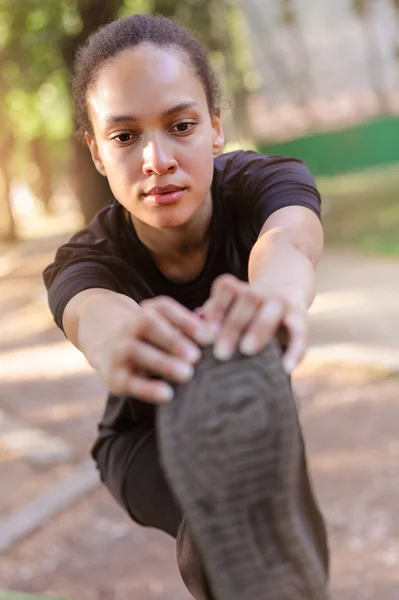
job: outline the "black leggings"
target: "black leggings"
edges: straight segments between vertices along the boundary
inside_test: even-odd
[[[114,497],[128,513],[133,520],[141,525],[156,528],[176,538],[179,526],[182,520],[182,514],[166,480],[160,464],[155,430],[151,425],[141,424],[132,424],[132,430],[115,434],[104,440],[97,453],[96,458],[102,481]]]

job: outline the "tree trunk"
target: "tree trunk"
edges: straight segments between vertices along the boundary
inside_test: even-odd
[[[11,175],[10,162],[13,146],[13,137],[10,133],[6,138],[4,145],[0,150],[0,164],[2,165],[1,174],[2,183],[0,191],[0,213],[1,217],[0,222],[0,240],[3,242],[12,242],[17,240],[15,222],[12,210],[10,194],[11,186]]]
[[[237,66],[234,54],[234,48],[229,25],[229,13],[232,9],[230,5],[217,0],[213,2],[213,12],[212,14],[217,34],[217,39],[220,45],[220,49],[224,55],[227,80],[231,82],[228,86],[229,90],[232,95],[232,117],[235,141],[242,141],[250,137],[249,129],[248,102],[248,93],[243,83],[243,75]]]
[[[52,186],[51,184],[52,174],[45,141],[42,137],[32,140],[31,145],[31,152],[32,158],[38,169],[38,174],[37,191],[39,199],[43,202],[44,207],[47,213],[51,213]]]
[[[73,139],[72,144],[74,155],[72,160],[71,179],[71,184],[77,196],[86,223],[90,221],[96,213],[100,209],[107,203],[111,196],[111,192],[106,178],[100,175],[95,168],[88,150]],[[93,33],[102,25],[106,24],[116,17],[117,12],[124,0],[77,0],[83,25],[81,32],[75,36],[66,38],[63,45],[62,50],[64,61],[68,70],[72,72],[77,48]]]
[[[108,201],[112,198],[112,193],[109,186],[107,178],[99,174],[95,168],[88,148],[87,148],[74,139],[73,144],[73,155],[70,174],[70,182],[75,194],[79,201],[83,216],[86,224],[91,221],[97,212],[105,206]]]

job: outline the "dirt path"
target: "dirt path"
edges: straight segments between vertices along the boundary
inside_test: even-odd
[[[399,520],[396,509],[399,490],[399,444],[397,433],[399,418],[399,379],[384,372],[330,365],[322,368],[306,364],[296,373],[295,384],[301,399],[301,413],[315,485],[328,522],[332,552],[332,582],[335,600],[396,600],[399,596]],[[31,240],[3,269],[4,275],[0,282],[0,406],[6,413],[68,442],[77,450],[75,460],[48,468],[32,467],[16,454],[8,453],[0,441],[0,478],[8,490],[0,496],[0,517],[22,506],[65,477],[88,453],[102,407],[105,389],[79,354],[55,328],[47,309],[40,279],[41,270],[51,259],[55,246],[61,238],[40,241]],[[161,533],[133,526],[105,491],[99,488],[54,518],[38,531],[0,557],[0,587],[30,592],[54,593],[81,600],[154,600],[189,600],[175,567],[173,542]],[[341,253],[327,253],[319,271],[319,295],[311,315],[312,343],[320,345],[350,340],[371,346],[381,344],[397,352],[399,263],[379,261]]]
[[[317,287],[318,293],[310,312],[311,334],[311,342],[315,345],[327,345],[345,343],[384,346],[389,347],[399,353],[399,260],[385,258],[365,256],[354,252],[334,250],[326,250],[317,272],[318,283]]]

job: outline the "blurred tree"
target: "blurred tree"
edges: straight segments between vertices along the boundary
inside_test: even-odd
[[[228,93],[231,112],[225,115],[225,126],[227,140],[244,140],[250,138],[248,119],[248,96],[253,87],[251,76],[254,70],[248,44],[245,27],[245,17],[240,9],[236,0],[179,0],[152,0],[150,11],[169,17],[175,17],[185,26],[195,32],[208,51],[213,65],[221,80],[223,88]]]
[[[276,16],[268,11],[266,4],[263,8],[262,3],[247,0],[244,4],[251,25],[251,41],[263,63],[260,67],[263,78],[264,86],[267,86],[270,76],[275,80],[277,92],[281,94],[301,107],[311,122],[315,117],[309,106],[309,100],[313,97],[314,89],[311,67],[311,59],[306,40],[298,15],[298,5],[292,0],[277,0],[276,5]]]
[[[297,10],[294,0],[279,0],[280,6],[280,24],[290,30],[293,40],[296,60],[299,67],[295,69],[295,73],[292,77],[294,84],[294,94],[296,91],[297,101],[299,106],[303,107],[308,117],[313,118],[312,112],[308,108],[309,101],[314,95],[314,90],[313,79],[311,69],[311,59],[306,40],[303,30],[299,21]]]
[[[10,199],[11,177],[10,159],[14,141],[11,133],[3,130],[2,143],[0,147],[0,158],[1,172],[0,183],[2,184],[0,187],[0,212],[1,216],[0,227],[0,241],[5,242],[11,242],[16,240],[16,228]]]
[[[181,22],[194,30],[209,49],[217,69],[221,73],[232,101],[233,123],[237,124],[231,135],[235,137],[248,137],[246,114],[246,100],[248,92],[248,73],[249,58],[238,22],[243,19],[232,0],[119,0],[28,0],[22,1],[0,0],[0,89],[4,90],[4,115],[15,138],[14,158],[7,167],[10,176],[24,178],[42,201],[46,210],[50,210],[53,185],[64,172],[69,170],[69,180],[79,200],[86,222],[104,205],[111,195],[107,180],[97,173],[92,163],[88,150],[73,137],[73,117],[70,98],[70,79],[76,50],[85,39],[100,26],[119,16],[140,12],[155,12],[169,17],[176,16]],[[26,168],[33,164],[35,168]]]
[[[384,81],[384,58],[382,52],[375,19],[374,8],[379,1],[374,0],[352,0],[352,8],[354,12],[360,20],[363,28],[363,44],[366,68],[370,85],[373,92],[378,103],[380,112],[385,113],[389,112],[389,105],[387,100],[386,89]]]
[[[56,53],[52,49],[56,27],[46,27],[50,21],[57,23],[60,11],[52,2],[18,2],[12,3],[2,0],[0,7],[0,85],[4,92],[4,111],[8,128],[13,131],[15,160],[9,164],[9,176],[25,177],[30,173],[30,183],[36,183],[36,189],[46,208],[50,208],[51,188],[51,165],[46,154],[45,139],[49,134],[52,114],[41,114],[39,99],[47,92],[56,91],[50,77],[62,67]],[[35,165],[35,170],[25,168],[32,161]]]
[[[52,185],[52,171],[49,159],[49,152],[47,146],[45,137],[42,135],[31,139],[31,156],[34,163],[37,167],[37,179],[33,186],[35,192],[38,198],[42,200],[45,209],[47,213],[51,213]]]
[[[89,220],[111,195],[107,181],[93,167],[88,151],[73,138],[69,164],[53,153],[57,140],[66,143],[72,134],[73,118],[71,108],[69,82],[75,53],[79,45],[95,30],[115,17],[119,7],[123,4],[123,0],[67,0],[61,3],[55,0],[29,0],[25,2],[9,2],[1,0],[0,9],[0,56],[1,60],[0,79],[5,90],[7,117],[16,134],[16,144],[19,148],[19,165],[14,168],[14,176],[27,177],[22,164],[34,163],[36,169],[27,171],[31,174],[29,183],[43,203],[46,210],[50,209],[54,176],[66,169],[70,170],[69,180],[80,202],[85,219]]]
[[[100,175],[94,167],[87,147],[72,137],[73,150],[72,171],[71,183],[79,200],[86,223],[108,202],[112,195],[106,178]],[[73,65],[76,52],[80,45],[95,31],[101,26],[114,19],[123,4],[123,0],[76,0],[76,15],[79,20],[80,26],[72,35],[64,36],[61,40],[61,50],[68,73],[72,73]]]
[[[238,9],[237,5],[228,0],[212,0],[209,7],[209,27],[204,22],[202,31],[207,32],[209,37],[203,41],[214,56],[219,56],[219,74],[226,90],[229,94],[231,105],[230,119],[226,121],[227,140],[229,136],[234,140],[244,140],[250,138],[250,133],[248,113],[248,99],[251,88],[251,81],[249,76],[253,68],[250,54],[245,49],[247,42],[245,31],[245,17]],[[198,22],[194,13],[193,14],[194,22]]]
[[[0,77],[0,119],[2,134],[0,144],[0,213],[1,217],[0,222],[0,241],[8,242],[16,240],[16,230],[14,218],[12,211],[10,189],[11,191],[11,161],[14,144],[14,138],[11,127],[6,116],[5,95],[5,90],[3,82]]]

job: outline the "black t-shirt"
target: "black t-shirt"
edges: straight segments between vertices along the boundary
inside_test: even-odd
[[[147,249],[140,241],[132,224],[126,221],[121,205],[114,199],[101,210],[88,225],[57,251],[54,262],[46,268],[43,275],[48,294],[50,307],[57,325],[62,329],[62,317],[66,304],[78,293],[89,288],[106,288],[126,295],[138,302],[159,295],[168,295],[193,311],[208,299],[213,281],[222,273],[229,273],[244,281],[248,281],[248,262],[250,252],[266,219],[278,209],[293,205],[307,207],[320,217],[320,197],[313,178],[304,164],[296,159],[261,155],[251,151],[237,151],[217,156],[214,161],[214,175],[211,189],[213,210],[210,228],[210,240],[207,257],[203,269],[195,279],[182,283],[172,282],[160,272]],[[130,429],[135,421],[154,423],[155,410],[153,405],[129,398],[109,395],[106,410],[100,428],[100,438],[116,430]]]

